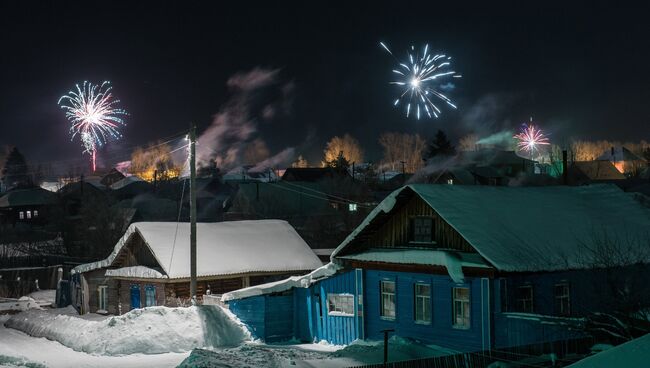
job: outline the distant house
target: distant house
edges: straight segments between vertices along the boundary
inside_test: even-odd
[[[57,195],[40,187],[32,187],[34,188],[17,189],[11,190],[0,197],[0,224],[10,225],[14,226],[19,223],[35,225],[42,225],[46,223],[51,209],[57,202]]]
[[[100,182],[103,186],[109,187],[113,184],[125,178],[125,175],[123,174],[115,168],[113,168],[113,169],[103,176],[101,177]]]
[[[618,171],[614,164],[609,161],[603,160],[598,160],[594,161],[577,161],[570,164],[568,168],[568,180],[571,185],[583,185],[591,183],[608,182],[626,179],[625,175]]]
[[[612,163],[619,172],[628,175],[636,174],[641,170],[647,166],[647,162],[642,158],[636,155],[626,148],[621,146],[619,147],[612,147],[596,159],[598,161],[608,161]]]
[[[322,168],[287,168],[281,178],[284,181],[314,182],[320,181],[326,179],[347,179],[351,177],[347,170],[339,170],[328,167]]]
[[[190,261],[189,256],[189,223],[163,222],[142,222],[132,224],[116,245],[112,253],[104,260],[79,266],[74,269],[72,278],[73,304],[81,313],[94,312],[120,314],[136,308],[158,305],[172,306],[188,302],[189,294]],[[288,223],[278,220],[197,223],[197,258],[198,298],[209,292],[216,294],[308,272],[322,265],[321,261]]]
[[[281,338],[294,338],[306,341],[325,340],[335,344],[347,344],[356,339],[382,339],[382,330],[391,329],[395,335],[462,351],[478,351],[582,337],[579,318],[608,307],[602,292],[611,286],[597,262],[607,255],[588,251],[613,239],[647,240],[650,229],[650,211],[614,185],[529,187],[506,187],[416,184],[398,189],[381,202],[368,216],[331,254],[332,263],[308,275],[230,292],[222,296],[230,308],[258,337],[272,341]],[[613,265],[629,273],[641,268],[641,275],[646,274],[650,258],[637,259],[633,243],[615,243],[617,251],[631,256],[611,259]]]
[[[266,182],[277,181],[279,178],[275,171],[269,168],[265,169],[257,169],[253,165],[241,166],[231,170],[222,177],[225,182],[240,182],[253,181]]]

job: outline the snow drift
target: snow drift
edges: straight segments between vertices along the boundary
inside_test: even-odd
[[[222,347],[235,346],[246,340],[250,340],[250,335],[242,324],[228,311],[218,306],[201,306],[185,308],[151,307],[142,309],[137,309],[123,315],[111,317],[100,320],[90,320],[73,316],[37,310],[31,310],[16,315],[7,320],[5,326],[20,330],[34,337],[42,337],[59,342],[75,350],[93,354],[110,355],[122,355],[138,353],[151,354],[188,351],[198,347]]]

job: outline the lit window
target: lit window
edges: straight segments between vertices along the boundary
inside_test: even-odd
[[[391,281],[381,281],[380,284],[381,297],[380,302],[380,316],[386,319],[395,319],[396,314],[395,301],[395,282]]]
[[[27,219],[31,219],[32,218],[31,213],[31,211],[26,211],[26,215]]]
[[[106,311],[108,306],[108,299],[107,286],[105,285],[101,285],[99,286],[98,287],[98,310],[101,310]]]
[[[357,211],[357,204],[355,203],[350,203],[348,207],[348,208],[350,212],[354,212]]]
[[[414,313],[416,323],[427,324],[431,324],[431,287],[429,284],[417,283],[414,286],[414,304],[415,308]]]
[[[454,287],[453,290],[453,323],[453,327],[457,328],[470,329],[470,293],[469,288],[463,287]]]
[[[327,299],[328,311],[328,315],[339,316],[354,316],[354,296],[351,294],[328,294]]]
[[[526,313],[533,313],[534,309],[533,291],[533,287],[529,285],[525,286],[521,286],[517,288],[517,303],[518,311]]]
[[[414,242],[431,243],[433,239],[432,237],[433,231],[433,218],[429,217],[416,217],[411,220],[412,232],[412,241]]]
[[[146,287],[145,285],[145,307],[156,306],[156,293],[155,286],[151,285],[147,285]]]
[[[564,316],[570,315],[570,289],[568,283],[563,283],[559,284],[556,284],[554,288],[555,289],[554,293],[555,299],[555,310],[556,314]]]
[[[39,216],[38,210],[34,210],[33,212],[33,216],[34,218],[38,217],[38,214]]]
[[[21,220],[25,218],[25,215],[23,211],[20,211],[19,214],[19,219],[21,219]]]
[[[447,184],[452,185],[454,184],[454,180],[451,178],[449,179],[447,179]]]

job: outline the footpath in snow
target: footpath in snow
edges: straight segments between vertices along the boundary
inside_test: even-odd
[[[107,317],[93,320],[63,313],[59,310],[30,310],[14,315],[5,322],[6,327],[17,329],[35,337],[44,337],[58,342],[76,351],[102,355],[155,354],[173,352],[185,352],[197,347],[211,348],[236,346],[250,339],[250,335],[244,326],[238,322],[228,311],[218,306],[200,306],[184,308],[152,307],[134,310],[120,316]]]

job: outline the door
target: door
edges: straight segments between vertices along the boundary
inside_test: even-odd
[[[141,307],[140,286],[136,284],[132,285],[131,286],[131,309],[141,308]]]

